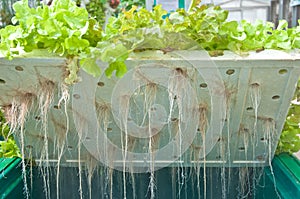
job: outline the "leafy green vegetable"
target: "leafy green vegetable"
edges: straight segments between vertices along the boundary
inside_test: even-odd
[[[11,158],[12,157],[21,157],[20,151],[13,137],[8,135],[10,130],[7,124],[6,123],[3,113],[0,108],[0,158],[3,157]]]
[[[1,37],[0,52],[5,56],[11,59],[14,56],[22,53],[23,52],[29,52],[35,49],[46,49],[52,53],[56,53],[62,56],[74,57],[78,56],[82,53],[86,53],[89,51],[88,47],[95,46],[102,37],[102,29],[96,20],[90,18],[86,9],[75,6],[77,5],[71,0],[55,0],[51,7],[43,5],[43,7],[31,8],[28,5],[28,0],[22,0],[14,4],[13,7],[16,13],[14,18],[12,19],[13,23],[18,25],[14,26],[10,25],[0,30]],[[70,66],[68,68],[70,76],[66,78],[66,83],[72,84],[77,78],[73,78],[77,73],[78,67]]]
[[[279,154],[284,152],[289,153],[291,154],[299,151],[300,149],[300,104],[298,103],[291,103],[291,107],[290,107],[286,121],[276,150],[276,154]],[[299,79],[298,84],[294,98],[295,101],[299,101],[300,85],[300,81]]]
[[[13,138],[9,138],[5,141],[0,141],[0,157],[12,158],[13,157],[21,157],[21,154],[19,149],[14,139]]]
[[[34,8],[29,8],[27,0],[23,0],[14,4],[15,16],[12,21],[18,25],[6,27],[0,31],[1,36],[0,51],[5,57],[10,58],[23,52],[29,52],[35,49],[46,49],[50,52],[71,58],[81,59],[80,66],[75,66],[76,62],[69,62],[73,65],[67,67],[70,76],[66,78],[66,82],[71,84],[77,81],[77,72],[81,66],[87,73],[97,77],[102,73],[95,61],[100,60],[108,63],[105,74],[111,76],[115,70],[117,76],[122,76],[126,71],[125,61],[133,51],[142,50],[160,50],[165,51],[190,49],[192,44],[199,49],[205,49],[213,56],[223,55],[223,50],[230,50],[240,54],[244,54],[251,50],[275,49],[288,50],[300,47],[300,27],[288,28],[286,21],[280,21],[276,29],[273,23],[258,21],[253,24],[243,21],[239,23],[235,21],[227,21],[228,11],[223,10],[218,6],[206,5],[195,7],[200,1],[196,0],[189,11],[180,9],[170,14],[159,5],[153,8],[153,12],[142,8],[138,8],[135,4],[140,5],[141,1],[132,1],[130,10],[125,10],[116,17],[111,17],[103,32],[98,22],[94,18],[90,18],[86,9],[78,7],[72,0],[54,0],[51,7],[45,6]],[[90,1],[91,5],[99,5],[94,1]],[[181,38],[181,42],[177,44],[177,38]],[[104,4],[103,0],[97,3]]]

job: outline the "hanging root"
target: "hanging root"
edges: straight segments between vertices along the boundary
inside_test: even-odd
[[[97,117],[98,121],[98,125],[99,133],[103,133],[107,135],[105,136],[108,136],[108,127],[111,121],[110,119],[111,115],[111,108],[110,104],[104,102],[98,103],[96,100],[96,110],[98,114]],[[103,159],[104,157],[105,162],[109,162],[109,159],[108,154],[110,154],[112,152],[108,150],[107,143],[108,138],[106,139],[104,139],[103,143],[99,143],[99,134],[97,134],[96,137],[97,150],[98,154],[103,154]],[[104,195],[107,195],[107,188],[109,187],[110,183],[110,178],[109,171],[110,173],[110,168],[106,167],[104,167],[106,177],[105,180],[105,184],[104,188],[105,192]],[[100,148],[100,144],[103,145],[102,150],[103,148],[106,150],[102,151]]]
[[[260,84],[258,83],[253,83],[252,85],[251,83],[250,92],[250,96],[253,108],[254,108],[255,119],[254,124],[254,132],[256,133],[257,122],[258,114],[258,108],[260,104],[261,98]]]
[[[230,147],[231,131],[230,127],[231,128],[230,124],[231,120],[231,101],[233,97],[233,96],[236,92],[236,89],[231,88],[230,89],[228,85],[225,90],[226,104],[226,114],[227,132],[227,150],[226,155],[227,157],[224,157],[223,161],[225,162],[225,158],[228,160],[229,160],[228,163],[229,164],[228,169],[228,178],[227,182],[228,190],[230,189],[231,173],[231,154]],[[224,164],[222,169],[224,170],[223,172],[225,172],[225,167],[225,165]],[[225,186],[224,183],[223,185]],[[224,193],[223,196],[224,198]]]
[[[124,95],[120,100],[120,107],[124,107],[119,111],[121,111],[119,115],[121,115],[121,122],[122,128],[124,131],[125,136],[123,136],[123,132],[121,132],[121,143],[122,147],[123,165],[123,191],[124,197],[122,198],[126,199],[127,194],[126,185],[126,166],[128,147],[128,123],[129,110],[130,96]]]
[[[174,103],[176,99],[177,101],[179,112],[179,117],[183,118],[182,117],[182,107],[183,99],[187,96],[189,95],[189,91],[186,89],[188,88],[187,71],[181,68],[176,68],[173,72],[172,76],[169,78],[168,87],[169,98],[170,106],[169,110],[170,110],[168,121],[170,122],[172,118],[172,114],[174,109]],[[186,101],[185,103],[190,103]]]
[[[78,190],[80,195],[80,199],[83,199],[83,195],[82,182],[82,172],[81,157],[81,139],[79,139],[78,142],[78,167],[79,183],[79,190]]]
[[[30,168],[30,188],[31,192],[30,192],[32,195],[33,185],[33,167],[34,161],[32,155],[32,148],[34,148],[30,145],[26,146],[26,149],[27,147],[29,151],[28,156],[28,161]]]
[[[281,197],[277,190],[276,180],[275,177],[272,165],[272,152],[273,136],[274,138],[276,134],[275,130],[276,131],[275,125],[276,125],[275,121],[271,118],[269,118],[265,120],[264,129],[264,140],[266,140],[265,145],[266,149],[268,152],[268,166],[269,164],[271,174],[273,178],[275,191],[278,198],[282,198]]]
[[[42,168],[43,172],[42,170],[44,181],[44,187],[46,198],[50,198],[50,180],[49,161],[49,157],[48,136],[48,115],[49,109],[53,102],[55,86],[54,82],[53,82],[49,80],[45,80],[45,81],[40,82],[40,87],[41,87],[38,94],[38,104],[40,112],[40,116],[42,123],[42,129],[43,135],[42,135],[44,143],[40,159],[41,160],[40,164],[40,168]],[[42,166],[42,165],[45,160],[45,165]]]
[[[110,199],[113,199],[113,171],[115,171],[111,168],[109,168],[109,180],[110,194]]]
[[[197,187],[197,191],[198,197],[199,199],[201,195],[200,178],[200,168],[201,168],[199,160],[200,160],[200,156],[202,148],[203,147],[197,146],[193,146],[193,160],[195,161],[194,166],[194,170],[196,171]],[[193,190],[194,192],[194,189]]]
[[[144,99],[144,114],[145,112],[144,117],[141,126],[143,126],[147,115],[150,115],[149,111],[153,105],[155,101],[157,92],[157,84],[153,83],[148,83],[145,87],[145,89],[144,94],[145,92]],[[150,118],[148,118],[149,120],[149,124],[150,122]]]
[[[254,111],[255,116],[253,128],[252,145],[252,151],[253,157],[251,158],[255,159],[256,158],[255,155],[256,154],[255,150],[257,146],[257,140],[256,136],[257,132],[257,125],[258,113],[258,109],[260,104],[261,98],[260,84],[258,83],[252,83],[250,86],[250,96],[252,104]],[[257,183],[255,177],[253,177],[252,182],[252,186],[255,187]],[[256,168],[254,164],[253,167],[253,173],[256,173]],[[255,196],[255,191],[254,193],[254,198]]]
[[[224,138],[221,138],[220,141],[220,155],[223,161],[221,171],[221,177],[222,193],[222,199],[226,199],[227,190],[226,189],[226,182],[227,184],[226,177],[226,172],[225,161],[226,163],[225,158],[225,146],[226,146],[225,142],[226,142]]]
[[[191,104],[189,96],[192,91],[189,90],[189,81],[187,71],[187,69],[183,69],[183,68],[178,67],[173,70],[173,73],[168,82],[168,86],[169,102],[170,104],[168,120],[170,123],[172,120],[172,116],[174,108],[174,103],[176,99],[178,110],[178,132],[179,138],[178,142],[179,148],[179,154],[182,154],[182,130],[181,123],[185,121],[188,118],[184,118],[184,113],[191,110],[184,110],[184,104]],[[179,186],[178,196],[180,199],[181,195],[181,190],[185,181],[185,173],[184,173],[182,157],[180,155],[179,160],[178,175],[177,175]]]
[[[208,127],[208,120],[207,116],[208,112],[208,108],[206,104],[199,104],[198,113],[199,111],[199,116],[198,129],[201,134],[202,139],[203,153],[203,161],[204,161],[203,166],[203,170],[204,188],[204,199],[206,199],[207,195],[207,189],[206,164],[206,131]],[[200,178],[198,177],[197,187],[198,191],[198,194],[200,194]],[[197,175],[200,175],[200,168],[198,168],[197,173]],[[198,156],[197,160],[199,160],[201,158]],[[200,167],[200,165],[197,166]],[[200,153],[199,154],[200,156]],[[200,198],[200,195],[199,196]]]
[[[20,127],[20,142],[21,146],[22,162],[22,173],[24,184],[24,194],[27,199],[29,198],[29,191],[27,181],[27,174],[26,170],[25,153],[24,127],[26,119],[26,118],[29,112],[36,97],[34,94],[30,93],[24,93],[26,94],[22,94],[17,97],[13,99],[12,104],[9,106],[4,107],[4,109],[7,121],[10,125],[10,130],[9,135],[10,135],[14,132],[16,132]]]
[[[96,169],[98,164],[96,163],[98,163],[96,159],[90,155],[87,158],[86,164],[87,170],[87,175],[89,191],[89,198],[92,199],[92,177]]]
[[[151,130],[152,132],[151,125],[149,125],[150,138],[149,141],[148,152],[150,156],[150,162],[149,160],[150,166],[150,180],[149,184],[148,189],[150,189],[150,198],[153,199],[155,198],[155,190],[157,189],[155,181],[155,172],[154,174],[155,168],[155,160],[154,153],[158,146],[159,138],[159,134],[154,134],[156,135],[151,136]],[[149,115],[149,119],[150,121],[150,117]]]
[[[48,119],[47,118],[49,110],[50,105],[53,103],[54,94],[55,86],[54,82],[48,80],[41,83],[41,89],[39,90],[38,99],[40,114],[41,119],[42,117],[42,126],[44,130],[46,129],[47,131],[47,123]]]
[[[111,108],[110,104],[104,103],[97,103],[96,101],[96,109],[97,113],[100,113],[97,115],[98,121],[98,127],[100,131],[100,133],[104,133],[107,134],[108,132],[108,127],[111,121],[110,120],[111,112]],[[97,140],[97,150],[99,154],[102,153],[103,153],[105,161],[108,162],[107,155],[110,152],[108,151],[107,150],[107,139],[104,140],[104,143],[100,143],[104,145],[104,147],[103,148],[107,151],[101,151],[99,147],[99,137],[98,133],[96,138]]]
[[[249,170],[247,166],[245,167],[240,167],[239,170],[239,177],[238,198],[243,199],[248,197],[251,192],[250,180],[249,175]]]

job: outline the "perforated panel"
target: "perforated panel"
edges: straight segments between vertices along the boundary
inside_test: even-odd
[[[27,158],[30,153],[39,162],[45,145],[40,112],[37,101],[43,92],[41,85],[50,81],[54,83],[54,100],[50,107],[47,130],[50,162],[57,163],[59,151],[55,146],[60,143],[68,128],[67,140],[62,157],[61,163],[67,165],[78,162],[78,146],[79,134],[81,141],[80,161],[85,161],[92,156],[100,162],[115,167],[122,167],[124,156],[121,137],[123,140],[123,149],[127,137],[127,154],[126,161],[136,168],[147,168],[152,159],[156,167],[172,166],[191,166],[204,163],[208,166],[264,166],[274,153],[299,74],[300,56],[276,51],[266,51],[259,53],[252,53],[246,58],[227,52],[221,57],[209,59],[202,52],[194,51],[192,52],[175,52],[164,54],[160,52],[144,52],[135,54],[127,61],[128,73],[121,79],[114,77],[109,79],[103,75],[97,79],[80,71],[80,82],[69,88],[71,98],[67,110],[67,118],[63,105],[58,106],[66,60],[62,58],[16,58],[11,61],[0,58],[0,103],[2,107],[10,106],[14,100],[19,101],[27,93],[33,94],[35,100],[25,125],[25,146]],[[98,63],[103,69],[107,66],[102,63]],[[151,137],[151,147],[149,151],[149,137]]]

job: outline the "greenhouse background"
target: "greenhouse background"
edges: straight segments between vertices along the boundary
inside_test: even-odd
[[[279,19],[284,19],[288,21],[293,26],[297,25],[297,19],[299,18],[300,2],[299,0],[223,0],[202,0],[202,4],[211,4],[220,5],[224,9],[230,10],[229,20],[240,20],[244,19],[248,21],[253,22],[258,19],[260,20],[271,21],[277,23]],[[13,15],[12,4],[18,0],[2,0],[0,5],[1,13],[1,23],[3,27],[10,22],[10,19]],[[146,6],[149,10],[154,4],[158,4],[162,3],[166,5],[170,5],[178,7],[179,2],[171,0],[149,0],[144,2]],[[41,4],[42,0],[29,0],[29,4],[34,7]],[[192,0],[182,1],[184,6],[188,7],[191,1]],[[137,2],[142,2],[144,1],[134,1]],[[83,2],[89,2],[88,0]],[[104,2],[99,0],[98,2]],[[46,2],[48,1],[44,0]],[[168,7],[165,8],[168,9]]]
[[[70,4],[71,14],[57,16],[64,28],[57,27],[51,20],[36,25],[41,29],[33,33],[40,36],[38,42],[30,44],[35,38],[27,41],[23,37],[30,26],[25,25],[24,32],[10,32],[15,27],[19,27],[19,23],[12,24],[11,20],[15,13],[11,7],[18,0],[1,0],[0,7],[1,43],[0,76],[0,199],[101,198],[109,199],[128,198],[138,199],[147,198],[179,199],[234,198],[300,198],[300,151],[296,153],[300,148],[300,67],[300,31],[298,21],[300,14],[300,0],[202,0],[200,5],[190,5],[192,0],[123,0],[74,0],[76,4]],[[183,24],[185,17],[177,8],[184,8],[196,16],[199,12],[203,18],[212,20],[214,25],[203,23],[203,27],[195,25],[200,37],[193,40],[184,34],[190,31],[195,34],[193,27]],[[247,26],[272,36],[267,46],[246,50],[260,38],[248,41],[243,40]],[[47,3],[51,12],[59,12],[51,10],[52,0],[27,0],[32,9]],[[267,21],[272,22],[276,25],[263,28]],[[228,10],[228,22],[222,21],[227,12],[222,9]],[[215,27],[220,27],[220,35],[215,35]],[[289,34],[292,40],[280,41]],[[225,32],[236,28],[238,34]],[[232,39],[225,48],[226,37]],[[40,15],[33,23],[40,22]],[[10,39],[21,35],[21,39]],[[136,24],[143,27],[134,29]],[[153,28],[149,20],[156,24]],[[157,5],[163,5],[164,11]],[[211,5],[220,5],[220,9]],[[202,6],[198,11],[195,6]],[[159,27],[166,22],[167,26]]]

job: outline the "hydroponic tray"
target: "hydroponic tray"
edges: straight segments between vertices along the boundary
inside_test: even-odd
[[[20,102],[28,93],[34,100],[25,124],[24,141],[26,157],[32,157],[38,162],[45,154],[45,140],[47,139],[49,162],[57,165],[60,149],[64,149],[59,163],[66,165],[76,165],[80,162],[92,159],[112,167],[121,167],[125,164],[145,170],[152,166],[158,167],[173,166],[190,166],[206,164],[206,166],[263,166],[268,164],[274,153],[299,76],[300,56],[296,53],[288,53],[272,50],[266,50],[258,53],[253,52],[243,57],[227,51],[223,56],[210,58],[204,51],[176,51],[167,53],[159,51],[147,51],[133,54],[126,62],[128,71],[123,78],[114,77],[108,78],[104,75],[98,78],[93,77],[82,71],[79,72],[80,81],[69,88],[70,100],[65,111],[63,102],[59,104],[67,59],[59,57],[19,57],[12,60],[0,58],[0,106],[4,108]],[[38,101],[45,89],[44,84],[54,84],[54,98],[47,116],[47,138],[44,134]],[[64,147],[56,148],[67,133],[67,137]],[[108,64],[98,62],[100,68],[104,69]],[[20,132],[15,132],[16,137],[20,137]]]

